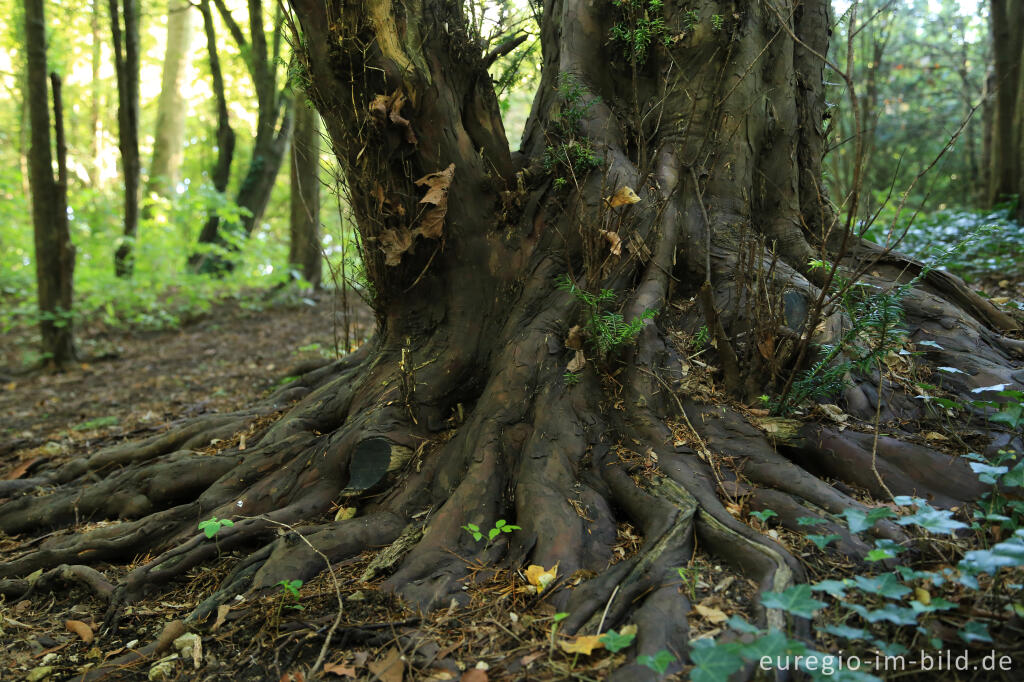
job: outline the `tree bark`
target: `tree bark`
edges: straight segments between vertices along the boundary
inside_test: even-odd
[[[581,0],[547,0],[543,8],[541,81],[519,152],[510,154],[484,53],[459,4],[440,0],[293,0],[304,78],[342,168],[378,326],[375,338],[353,354],[308,372],[251,410],[202,418],[140,443],[129,443],[0,487],[0,493],[31,489],[0,507],[0,530],[8,533],[118,514],[133,520],[89,533],[59,537],[0,566],[0,579],[64,562],[123,561],[148,550],[156,557],[132,570],[111,594],[108,626],[129,601],[201,562],[261,540],[268,544],[248,555],[190,618],[205,618],[238,593],[270,590],[279,580],[309,579],[330,562],[388,543],[390,560],[368,567],[362,581],[383,574],[383,586],[426,608],[464,603],[472,562],[518,569],[528,563],[559,567],[559,575],[596,575],[545,593],[544,599],[567,616],[560,631],[590,634],[629,622],[639,625],[638,639],[610,680],[654,679],[635,657],[667,649],[686,659],[690,605],[674,572],[700,548],[749,576],[762,589],[780,590],[806,578],[800,561],[770,537],[734,517],[726,504],[747,490],[773,500],[794,529],[800,516],[830,518],[845,535],[842,553],[857,563],[871,550],[839,525],[844,509],[867,510],[838,480],[861,487],[880,501],[911,493],[948,509],[986,492],[965,461],[911,442],[933,415],[888,373],[850,369],[840,406],[887,436],[837,429],[807,414],[784,440],[745,406],[758,390],[774,394],[802,365],[807,341],[853,351],[859,320],[825,298],[837,273],[883,293],[919,274],[902,295],[906,347],[935,339],[942,348],[910,357],[962,369],[943,383],[976,423],[986,424],[971,389],[1017,381],[1024,344],[1003,334],[1019,324],[950,276],[851,237],[856,214],[840,223],[821,185],[823,74],[829,25],[827,0],[763,3],[703,2],[699,22],[682,5],[665,3],[665,32],[642,50],[608,38],[631,28],[638,14]],[[719,347],[701,362],[733,353],[743,380],[730,397],[693,380],[688,344],[711,317]],[[613,564],[617,525],[625,521],[639,529],[644,542],[638,555]],[[501,518],[521,528],[482,547],[462,529],[468,522],[488,530]],[[989,423],[985,452],[1024,448],[1020,434]],[[235,518],[213,544],[196,532],[196,519]],[[299,524],[315,551],[273,536],[277,523]],[[307,525],[333,506],[359,506],[357,518]],[[782,612],[754,606],[759,623],[785,629]],[[216,438],[229,443],[216,455],[187,452]],[[879,537],[910,542],[899,526],[877,525]],[[812,254],[840,263],[827,277],[809,262]],[[95,470],[107,475],[83,491],[74,485]],[[250,424],[287,406],[286,414],[271,426]],[[704,286],[705,311],[693,301]]]
[[[183,97],[182,88],[184,76],[190,62],[190,54],[194,29],[191,3],[187,0],[169,0],[167,12],[167,37],[162,71],[161,88],[157,106],[157,114],[152,161],[150,166],[144,195],[153,193],[164,198],[172,197],[179,179],[183,153],[183,145],[188,104]]]
[[[319,114],[311,107],[301,102],[296,105],[295,128],[291,144],[290,238],[289,263],[313,287],[318,288],[321,280],[322,260],[320,237],[320,143]]]
[[[74,252],[68,229],[66,196],[67,172],[59,77],[52,75],[57,154],[58,176],[55,181],[52,165],[47,79],[46,26],[42,0],[25,0],[25,41],[27,57],[27,96],[30,114],[31,144],[29,158],[36,261],[37,288],[42,354],[46,365],[56,369],[62,369],[76,358],[73,336],[72,299]]]
[[[124,228],[122,240],[115,252],[114,266],[117,277],[131,277],[134,267],[133,248],[138,231],[139,209],[139,190],[141,171],[138,139],[139,119],[139,87],[140,61],[138,0],[109,0],[115,70],[118,88],[118,136],[124,187]]]

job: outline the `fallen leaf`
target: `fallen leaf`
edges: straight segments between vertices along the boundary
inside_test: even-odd
[[[601,234],[609,244],[609,248],[612,255],[621,256],[622,246],[622,241],[619,235],[614,232],[606,230],[600,230]]]
[[[389,122],[404,130],[406,141],[413,145],[417,145],[417,139],[412,130],[410,121],[401,115],[401,110],[407,100],[402,89],[398,89],[389,95],[377,94],[369,105],[370,114],[381,124]]]
[[[574,325],[569,331],[568,337],[565,342],[565,347],[578,351],[583,349],[584,331],[582,325]]]
[[[25,474],[31,466],[40,461],[39,456],[25,460],[8,473],[5,477],[6,480],[14,480],[19,478]]]
[[[931,597],[929,592],[923,588],[917,586],[914,591],[916,600],[927,607],[931,601]]]
[[[584,354],[580,349],[575,352],[574,358],[569,363],[566,371],[575,373],[581,370],[585,366],[586,360]]]
[[[563,640],[559,641],[559,647],[567,653],[576,654],[590,655],[594,649],[603,648],[604,646],[599,636],[592,635],[578,637],[572,640]]]
[[[66,629],[75,634],[87,644],[92,642],[94,638],[94,634],[91,628],[83,622],[78,620],[66,620],[64,625]]]
[[[693,607],[703,618],[714,624],[722,623],[728,620],[728,616],[723,612],[716,608],[698,604]]]
[[[993,297],[989,300],[994,304],[1003,305],[1009,302],[1010,298],[1005,296],[1001,296],[997,297]]]
[[[400,264],[401,260],[401,256],[411,248],[413,241],[413,235],[407,228],[401,228],[397,229],[387,229],[383,230],[379,238],[380,243],[385,255],[385,264],[389,266],[396,266]]]
[[[355,667],[339,663],[337,664],[325,664],[322,670],[326,673],[341,676],[346,676],[354,678],[357,676]]]
[[[466,671],[460,678],[460,682],[488,682],[488,675],[484,670],[475,668]]]
[[[557,564],[549,570],[537,565],[530,565],[524,572],[524,574],[530,584],[534,585],[539,593],[546,589],[549,584],[554,581],[557,576],[558,564]]]
[[[544,655],[544,651],[542,650],[523,656],[520,660],[520,664],[525,667],[528,666],[539,658]]]
[[[354,518],[357,512],[357,507],[340,507],[337,512],[335,516],[335,521],[348,520]]]
[[[224,604],[218,606],[216,619],[211,628],[211,632],[217,630],[225,621],[226,617],[230,610],[230,605]]]
[[[634,204],[639,202],[640,198],[630,186],[624,186],[619,188],[616,192],[608,201],[610,207],[614,208],[626,205]]]
[[[371,673],[377,676],[381,682],[403,682],[404,676],[404,663],[401,658],[399,650],[395,648],[391,648],[380,661],[369,663],[368,667]]]
[[[925,439],[929,441],[941,441],[948,440],[948,437],[940,433],[932,431],[925,434]]]
[[[635,624],[628,624],[622,626],[619,630],[619,634],[623,636],[636,635],[638,631],[638,626]]]

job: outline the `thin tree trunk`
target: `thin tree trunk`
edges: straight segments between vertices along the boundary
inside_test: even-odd
[[[319,287],[321,279],[322,261],[320,239],[320,168],[319,155],[320,147],[319,114],[314,108],[301,102],[296,105],[295,128],[291,144],[291,155],[290,239],[289,264],[308,282],[315,287]]]
[[[1022,43],[1024,39],[1024,8],[1018,0],[991,0],[990,19],[992,35],[995,93],[995,101],[991,161],[992,165],[988,195],[989,204],[993,205],[1005,201],[1020,190],[1022,161],[1020,157],[1021,141],[1020,115],[1017,111],[1021,78]]]
[[[189,0],[168,0],[167,40],[162,71],[161,88],[159,97],[152,159],[143,196],[153,193],[165,198],[172,196],[179,179],[183,153],[183,143],[186,116],[189,106],[182,93],[183,80],[189,64],[194,28],[192,6]]]
[[[101,108],[102,92],[100,75],[101,71],[101,43],[100,24],[102,0],[93,0],[90,19],[91,51],[91,69],[89,119],[90,124],[89,155],[87,170],[90,186],[96,189],[99,185],[99,178],[101,170],[100,148],[102,143],[102,133],[100,113]]]
[[[46,31],[43,0],[25,0],[25,35],[27,58],[27,96],[30,110],[31,148],[29,156],[34,230],[38,304],[43,357],[48,366],[61,369],[75,359],[75,351],[73,339],[72,298],[74,251],[69,235],[66,204],[66,155],[59,77],[52,76],[58,168],[58,179],[53,176],[48,103],[46,41]]]
[[[134,267],[133,249],[138,230],[139,205],[140,163],[138,139],[139,97],[139,27],[138,0],[109,0],[110,15],[119,100],[118,113],[118,136],[124,186],[124,226],[122,242],[115,252],[114,266],[117,277],[131,277]]]

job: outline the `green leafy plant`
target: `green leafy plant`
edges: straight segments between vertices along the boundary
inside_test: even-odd
[[[684,585],[688,587],[688,593],[691,601],[696,601],[696,588],[699,575],[699,570],[695,567],[677,567],[677,572]]]
[[[718,14],[713,14],[711,17],[711,27],[714,32],[718,32],[722,30],[724,26],[724,19],[722,15]]]
[[[749,512],[749,515],[757,519],[763,524],[770,518],[779,516],[774,510],[768,509],[760,511],[753,511]]]
[[[553,614],[552,618],[552,622],[550,630],[550,640],[549,655],[553,653],[555,648],[555,639],[558,627],[558,623],[568,617],[570,614],[566,612],[561,612]]]
[[[204,532],[206,538],[211,539],[217,535],[223,527],[231,527],[235,525],[234,522],[228,519],[219,519],[216,517],[211,517],[210,519],[203,521],[198,524],[198,529]]]
[[[563,378],[567,386],[571,386],[579,383],[580,379],[580,374],[577,372],[566,371],[563,375]]]
[[[509,533],[522,528],[518,526],[509,524],[503,519],[499,519],[491,529],[487,533],[487,546],[497,537],[502,533]],[[468,523],[460,528],[465,530],[478,542],[484,538],[484,533],[477,524]]]
[[[603,162],[594,149],[591,143],[580,131],[580,124],[591,108],[600,99],[591,96],[579,79],[571,74],[560,74],[558,81],[558,88],[561,99],[561,107],[558,116],[553,119],[553,136],[556,142],[545,147],[543,165],[546,172],[557,174],[554,183],[555,189],[559,190],[567,186],[570,179],[578,186],[580,179],[592,170],[599,168]]]
[[[630,64],[641,65],[646,62],[651,44],[656,41],[660,41],[667,45],[669,41],[665,19],[661,16],[664,5],[663,0],[612,0],[612,4],[619,10],[620,20],[611,27],[610,34],[612,41],[621,44],[625,58]]]
[[[647,309],[639,316],[627,323],[621,313],[607,309],[615,302],[615,292],[605,288],[596,294],[590,293],[577,286],[568,275],[563,275],[557,282],[558,288],[568,292],[585,307],[585,328],[588,338],[594,349],[601,358],[634,342],[642,330],[644,321],[658,315],[655,309]]]

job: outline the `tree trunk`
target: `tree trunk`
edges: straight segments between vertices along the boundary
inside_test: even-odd
[[[140,55],[139,50],[139,27],[138,0],[109,0],[109,4],[119,102],[118,109],[118,136],[124,186],[124,229],[121,243],[116,250],[114,259],[115,273],[118,277],[129,277],[133,274],[134,262],[132,254],[138,229],[139,211],[140,160],[138,140]]]
[[[25,41],[27,57],[27,96],[30,114],[31,144],[29,159],[34,231],[38,305],[40,317],[41,348],[45,364],[56,369],[63,368],[76,358],[73,340],[72,299],[74,248],[69,237],[66,197],[67,178],[66,157],[59,78],[52,76],[57,152],[58,178],[53,177],[47,80],[46,27],[42,0],[25,0]]]
[[[182,88],[183,80],[189,63],[192,40],[194,30],[191,3],[187,0],[169,0],[168,7],[167,39],[162,72],[161,89],[159,97],[152,159],[144,195],[154,193],[163,198],[171,197],[179,180],[188,103],[183,99]]]
[[[305,375],[249,411],[203,418],[145,442],[125,445],[0,488],[52,486],[52,495],[26,494],[0,507],[0,529],[8,533],[118,514],[138,519],[85,534],[58,537],[0,567],[0,576],[20,575],[63,562],[126,560],[148,550],[156,554],[111,590],[110,624],[126,602],[191,567],[260,538],[269,544],[247,556],[192,617],[206,617],[226,599],[318,573],[323,559],[303,545],[272,538],[277,523],[304,523],[336,506],[358,506],[358,518],[303,526],[304,538],[332,562],[389,542],[382,584],[427,609],[463,601],[471,564],[558,566],[559,575],[596,576],[543,597],[566,617],[561,630],[589,634],[629,622],[639,625],[638,641],[612,679],[654,679],[634,658],[667,649],[686,657],[690,604],[674,572],[700,547],[750,576],[763,589],[782,589],[805,578],[800,562],[771,538],[734,518],[723,501],[740,494],[772,502],[789,528],[802,516],[830,519],[850,560],[862,560],[871,548],[836,522],[845,509],[868,509],[847,493],[849,482],[880,499],[910,493],[949,508],[985,492],[966,462],[915,443],[902,425],[928,423],[928,409],[886,373],[850,371],[841,404],[846,413],[886,431],[879,438],[804,418],[785,439],[743,404],[761,391],[795,402],[787,377],[802,369],[806,338],[855,353],[850,333],[863,323],[836,305],[824,305],[829,278],[810,259],[841,260],[841,275],[902,296],[906,347],[936,339],[941,347],[914,361],[958,367],[944,388],[969,406],[973,387],[1018,381],[1024,344],[1000,333],[1018,324],[950,276],[856,240],[838,220],[821,188],[823,62],[830,23],[827,0],[763,3],[703,2],[700,22],[666,2],[665,31],[641,50],[607,36],[636,28],[630,9],[575,0],[547,0],[542,11],[543,73],[519,153],[510,154],[484,55],[457,2],[412,0],[398,7],[387,0],[293,0],[310,99],[316,104],[346,180],[378,324],[376,338],[357,352]],[[739,378],[734,396],[714,403],[693,379],[687,340],[706,324],[715,333],[719,366],[731,355]],[[181,451],[241,432],[256,418],[299,399],[275,425],[245,431],[248,445],[194,457]],[[612,564],[617,525],[631,522],[644,537],[639,555]],[[488,530],[501,518],[522,527],[483,547],[462,529],[468,522]],[[985,450],[1024,448],[1020,435],[990,423]],[[194,525],[210,516],[237,519],[210,544]],[[102,468],[107,476],[84,492],[67,483]],[[885,522],[875,528],[883,538],[908,540],[900,527]],[[758,609],[760,622],[785,628],[780,610]]]
[[[1024,4],[1010,0],[991,0],[990,21],[992,36],[995,94],[995,105],[993,113],[993,135],[990,159],[992,166],[990,173],[988,199],[990,205],[1004,202],[1020,191],[1022,184],[1022,135],[1024,131],[1024,112],[1019,109],[1018,102],[1024,99],[1024,78],[1021,73],[1024,60]]]
[[[291,158],[290,237],[289,264],[308,282],[315,287],[319,287],[321,279],[322,260],[320,240],[320,163],[319,156],[320,144],[319,115],[317,111],[304,103],[299,103],[296,108],[295,128],[291,145]]]
[[[101,38],[100,25],[102,0],[92,0],[92,8],[90,16],[90,30],[91,40],[90,49],[91,69],[89,115],[90,132],[89,147],[89,157],[87,165],[87,171],[90,186],[95,189],[99,187],[101,157],[102,131],[100,114],[103,95],[101,85]]]

